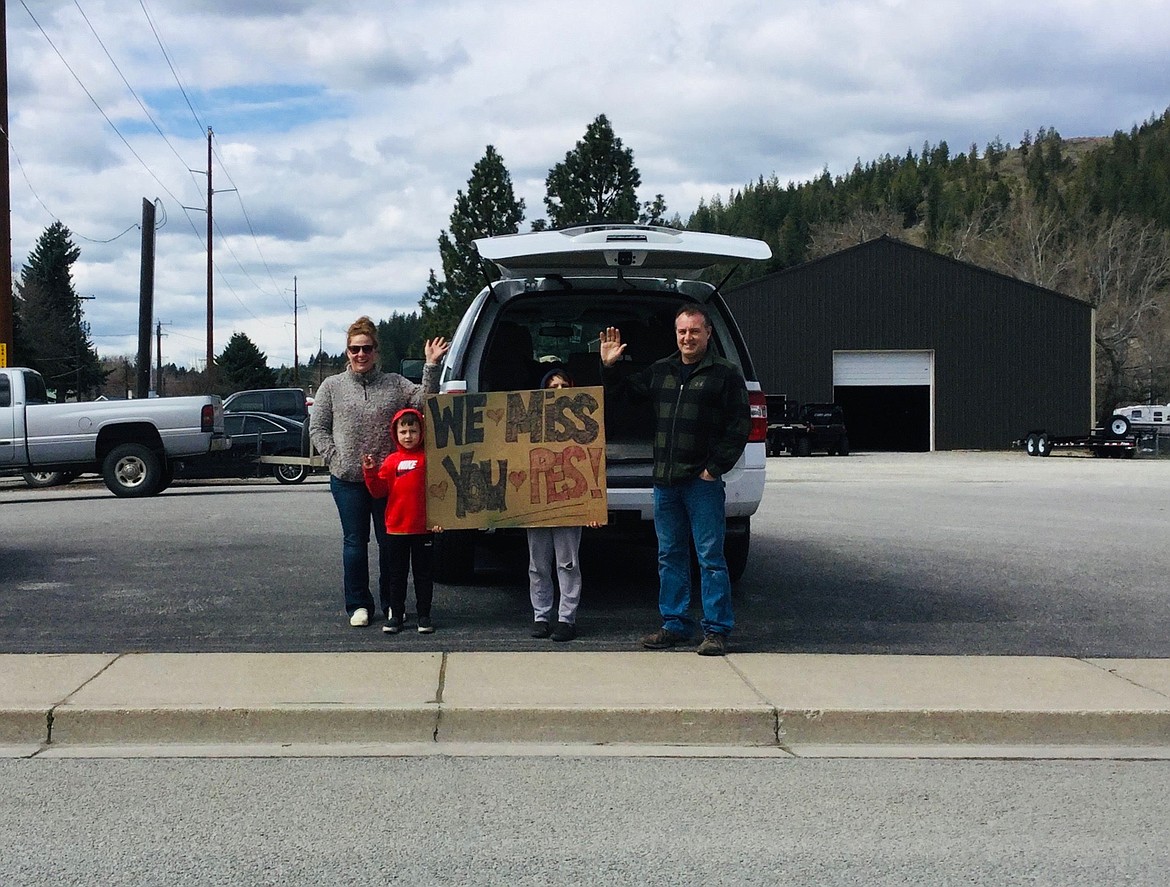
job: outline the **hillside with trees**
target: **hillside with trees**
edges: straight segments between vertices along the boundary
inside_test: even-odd
[[[676,213],[670,220],[661,194],[640,204],[635,191],[641,182],[631,149],[624,146],[602,114],[546,178],[548,220],[533,220],[532,230],[595,222],[640,222],[763,239],[774,251],[770,262],[711,270],[713,281],[731,274],[727,288],[884,234],[1087,301],[1095,307],[1099,406],[1106,410],[1123,401],[1170,400],[1167,294],[1170,270],[1170,111],[1108,138],[1063,139],[1053,128],[1026,132],[1015,147],[998,138],[954,154],[945,141],[897,156],[887,154],[835,177],[828,170],[802,184],[762,176],[738,190],[703,201],[684,223]],[[445,278],[433,273],[422,303],[427,335],[451,335],[459,316],[485,281],[471,245],[473,238],[520,231],[525,206],[515,199],[502,159],[490,145],[452,211],[450,229],[439,236]]]

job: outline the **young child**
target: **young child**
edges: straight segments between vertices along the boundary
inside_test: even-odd
[[[426,481],[423,414],[409,407],[396,412],[391,423],[391,431],[398,448],[378,468],[371,453],[362,455],[362,466],[366,485],[373,498],[387,498],[385,517],[387,535],[384,542],[391,567],[388,591],[389,599],[380,602],[388,617],[382,631],[397,634],[404,626],[408,574],[412,568],[417,609],[417,630],[421,635],[434,632],[431,614],[433,591],[433,532],[441,531],[439,527],[428,528],[426,516]]]
[[[575,620],[582,586],[582,579],[578,554],[583,527],[579,526],[558,526],[554,527],[529,527],[527,531],[529,554],[530,599],[534,615],[534,621],[531,636],[535,638],[549,638],[562,642],[573,640],[576,636]],[[541,381],[541,389],[573,388],[573,380],[563,368],[555,368],[547,373]],[[554,598],[553,568],[554,564],[560,591],[557,625],[551,626],[550,619]],[[591,528],[599,525],[595,522],[590,522]]]

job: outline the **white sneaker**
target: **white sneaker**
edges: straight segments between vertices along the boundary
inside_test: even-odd
[[[365,608],[359,608],[354,611],[350,618],[350,625],[354,627],[364,627],[369,625],[369,611]]]

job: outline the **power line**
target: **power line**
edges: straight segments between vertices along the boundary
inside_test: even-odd
[[[24,0],[19,0],[22,6],[71,75],[92,103],[126,147],[150,175],[177,204],[181,202],[135,150],[131,144],[121,132],[83,82],[41,25]]]
[[[20,0],[21,5],[42,35],[74,79],[111,128],[135,158],[170,198],[182,207],[182,203],[136,151],[114,123],[57,47],[24,0]],[[188,220],[197,236],[198,230],[188,215]]]
[[[158,28],[146,7],[145,0],[139,0],[144,15],[175,81],[196,123],[201,130],[208,129],[200,118],[182,81],[167,49]],[[260,247],[259,241],[242,197],[220,153],[216,150],[215,157],[219,161],[221,170],[233,186],[245,220],[261,261],[273,285],[275,291],[288,305]],[[227,248],[244,274],[258,291],[265,292],[258,282],[254,280],[229,245],[224,243]]]
[[[140,6],[166,62],[201,133],[207,129],[196,111],[181,81],[164,43],[146,6],[144,0],[139,0]]]
[[[149,110],[128,81],[80,4],[79,0],[74,0],[74,4],[113,67],[120,77],[128,90],[160,136],[175,156],[184,167],[189,166],[168,138]]]

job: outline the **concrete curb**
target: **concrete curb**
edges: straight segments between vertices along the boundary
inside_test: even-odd
[[[938,754],[976,747],[1065,750],[1112,747],[1143,756],[1170,748],[1170,660],[1088,660],[1028,657],[836,656],[805,654],[740,654],[710,659],[677,653],[384,653],[317,654],[116,654],[0,656],[0,744],[9,755],[116,746],[293,746],[427,744],[452,747],[473,744],[680,746],[780,750],[803,756],[900,748]]]

